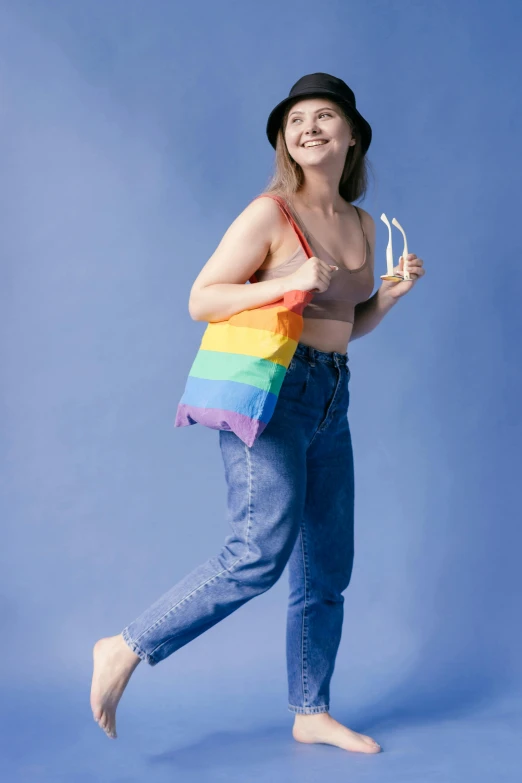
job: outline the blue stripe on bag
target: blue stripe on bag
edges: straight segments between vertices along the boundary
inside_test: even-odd
[[[267,423],[274,412],[278,397],[274,394],[244,383],[229,381],[208,380],[188,375],[187,381],[184,393],[180,403],[201,408],[216,408],[235,412]]]

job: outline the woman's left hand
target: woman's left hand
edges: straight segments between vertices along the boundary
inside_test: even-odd
[[[426,273],[423,267],[423,260],[419,258],[413,253],[407,254],[408,264],[408,270],[411,276],[411,280],[406,280],[398,282],[381,280],[381,289],[386,295],[392,298],[397,299],[408,293],[414,286],[418,279]],[[394,267],[394,273],[398,272],[404,275],[404,259],[401,255],[398,266]]]

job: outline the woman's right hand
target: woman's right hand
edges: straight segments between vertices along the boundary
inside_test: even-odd
[[[317,257],[312,256],[299,268],[288,276],[292,286],[292,290],[313,291],[324,292],[329,288],[332,274],[338,270],[337,266],[328,264]]]

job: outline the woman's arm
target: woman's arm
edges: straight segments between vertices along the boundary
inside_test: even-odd
[[[379,289],[369,299],[356,305],[353,326],[349,341],[350,342],[367,334],[377,327],[384,317],[395,304],[397,300],[392,298]]]
[[[270,251],[284,217],[275,201],[270,198],[260,198],[251,202],[229,227],[217,248],[197,277],[192,287],[189,300],[189,313],[194,320],[211,322],[224,320],[236,313],[276,301],[292,288],[292,281],[286,276],[249,285],[244,284],[261,265]]]

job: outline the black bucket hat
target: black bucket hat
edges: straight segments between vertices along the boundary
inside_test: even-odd
[[[363,154],[366,154],[372,140],[372,128],[356,108],[356,102],[354,93],[343,80],[325,73],[315,73],[304,76],[295,83],[291,89],[288,97],[279,103],[272,111],[269,116],[266,129],[267,136],[272,146],[276,148],[277,134],[281,124],[286,107],[291,103],[303,98],[323,95],[333,101],[342,105],[348,115],[356,124],[360,132]]]

